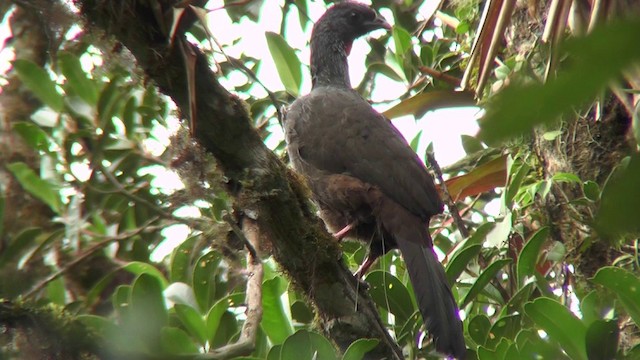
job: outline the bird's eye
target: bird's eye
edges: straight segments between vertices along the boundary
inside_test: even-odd
[[[352,22],[356,22],[360,20],[361,16],[360,13],[355,12],[351,12],[350,17],[352,21]]]

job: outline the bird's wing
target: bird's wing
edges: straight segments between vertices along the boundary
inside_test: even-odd
[[[311,173],[317,171],[333,174],[347,174],[378,187],[387,195],[413,213],[425,219],[442,211],[442,204],[431,177],[418,157],[395,127],[355,92],[349,89],[337,89],[325,87],[316,89],[310,94],[296,101],[287,114],[289,124],[287,132],[295,134],[295,139],[288,139],[296,146],[297,154],[302,162],[303,172]]]

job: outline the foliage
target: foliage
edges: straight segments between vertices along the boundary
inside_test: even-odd
[[[23,282],[1,287],[0,297],[57,305],[101,339],[101,345],[120,354],[143,357],[196,356],[238,341],[246,317],[247,264],[233,217],[235,205],[213,160],[189,142],[187,131],[181,127],[169,142],[162,135],[182,114],[121,55],[86,29],[79,36],[60,42],[52,63],[44,67],[23,58],[12,62],[20,81],[41,104],[30,119],[12,119],[12,130],[40,160],[37,166],[18,159],[5,167],[24,192],[51,210],[49,223],[9,232],[4,224],[0,254],[0,283],[8,283],[17,271],[29,271]],[[618,347],[619,324],[640,325],[640,280],[637,253],[600,269],[593,278],[572,283],[581,249],[571,249],[551,236],[555,224],[545,223],[536,206],[556,186],[571,184],[582,195],[570,201],[602,206],[601,225],[605,227],[623,214],[638,214],[637,154],[628,161],[628,170],[601,184],[573,173],[541,174],[539,161],[527,146],[527,135],[539,123],[554,124],[561,115],[568,117],[591,100],[638,58],[635,36],[639,23],[635,20],[611,24],[567,45],[567,57],[574,62],[552,80],[508,87],[489,98],[480,136],[463,138],[468,157],[443,171],[471,234],[446,215],[433,221],[435,246],[443,253],[446,272],[464,316],[465,336],[471,359],[584,359],[633,358],[640,350]],[[366,74],[358,88],[367,96],[382,76],[407,86],[399,101],[386,113],[391,117],[410,114],[420,117],[431,107],[469,104],[470,94],[457,92],[450,78],[462,79],[476,33],[473,29],[482,11],[478,2],[464,2],[444,11],[457,22],[453,27],[438,21],[437,31],[413,31],[421,25],[410,5],[373,1],[374,7],[390,6],[396,25],[392,33],[370,41]],[[190,39],[206,50],[228,89],[246,100],[256,129],[278,155],[283,154],[283,142],[278,136],[278,109],[303,92],[303,74],[308,73],[300,52],[287,41],[293,32],[287,17],[299,13],[299,32],[312,29],[307,14],[311,1],[289,1],[283,9],[283,33],[266,32],[264,38],[282,83],[281,91],[266,90],[255,76],[264,61],[241,54],[236,60],[219,52],[236,49],[230,44],[212,50],[207,33],[221,31],[199,20],[189,32]],[[341,355],[313,324],[318,310],[310,308],[305,295],[291,285],[271,258],[265,255],[262,288],[262,321],[250,359],[362,359],[378,340],[359,339]],[[428,341],[417,343],[424,333],[402,258],[392,253],[385,255],[364,280],[384,322],[412,357],[434,358]],[[258,9],[268,5],[258,1],[232,4],[224,8],[234,25],[262,22]],[[636,223],[626,215],[613,243],[637,250]],[[353,270],[364,260],[366,246],[345,242],[343,259]],[[532,77],[513,58],[504,65],[515,82],[532,82]],[[3,337],[0,354],[12,356],[21,346]],[[171,189],[161,180],[173,177],[178,173],[182,184]],[[499,205],[499,214],[485,210],[490,203]],[[6,193],[0,201],[0,215],[4,215]],[[495,145],[494,139],[509,140],[508,146]],[[559,134],[553,129],[545,133],[552,139]],[[170,255],[158,256],[168,246]],[[186,233],[178,244],[172,239]]]

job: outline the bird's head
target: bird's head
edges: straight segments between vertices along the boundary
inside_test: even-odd
[[[347,52],[349,52],[352,42],[356,39],[372,31],[379,29],[386,29],[390,31],[391,27],[383,17],[378,14],[375,10],[364,4],[350,1],[347,1],[337,4],[327,10],[323,16],[317,21],[313,29],[312,36],[312,44],[317,36],[329,36],[337,38],[348,47]]]

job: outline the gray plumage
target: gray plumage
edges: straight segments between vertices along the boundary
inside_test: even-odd
[[[435,255],[428,227],[430,218],[444,209],[430,175],[420,160],[397,130],[386,118],[374,110],[351,86],[348,74],[347,56],[353,40],[375,29],[389,28],[388,24],[367,6],[351,2],[337,4],[327,11],[314,26],[311,42],[311,67],[313,86],[311,93],[298,99],[291,105],[284,122],[288,153],[294,168],[306,178],[323,219],[330,230],[336,232],[351,224],[353,228],[346,235],[370,243],[370,253],[360,276],[375,259],[393,248],[399,248],[406,264],[422,316],[438,351],[462,359],[466,350],[458,310],[442,266]]]

